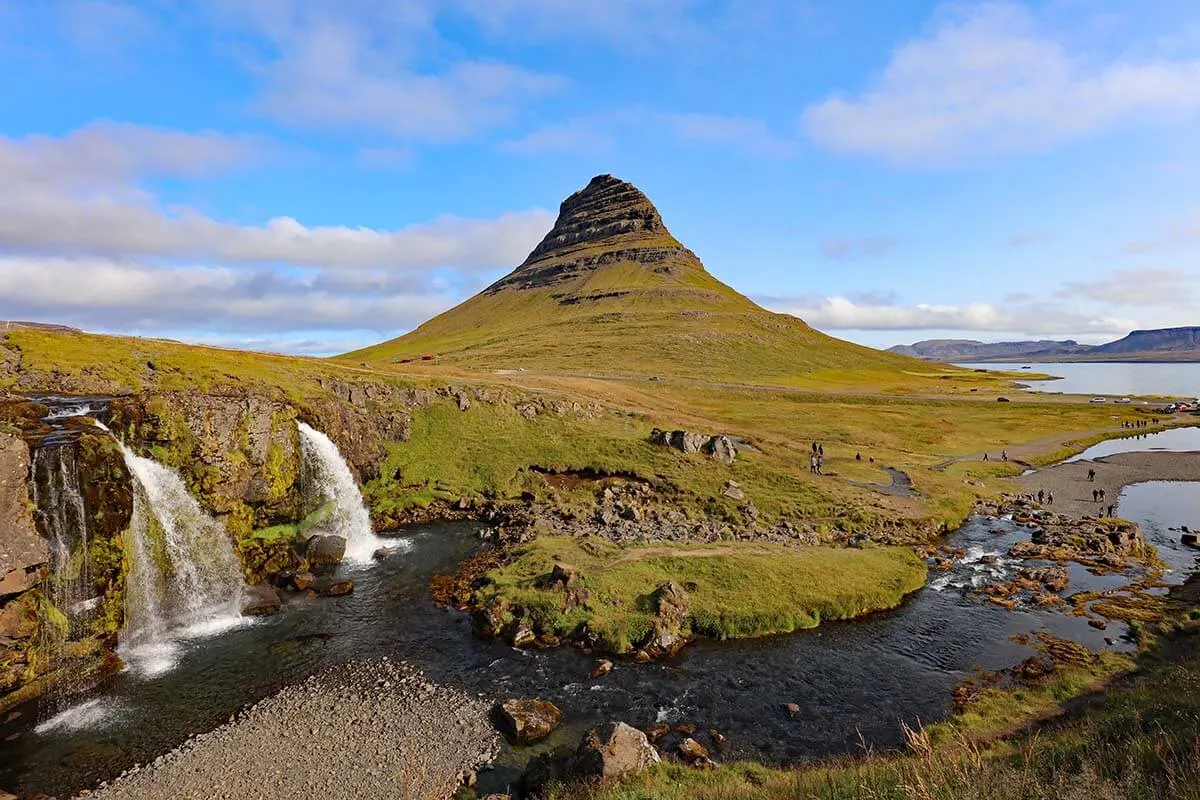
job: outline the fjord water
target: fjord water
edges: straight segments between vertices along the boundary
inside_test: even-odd
[[[1181,427],[1150,433],[1137,433],[1132,431],[1127,435],[1103,441],[1064,461],[1067,462],[1100,458],[1106,456],[1131,452],[1200,452],[1200,425],[1193,427]],[[1195,421],[1200,424],[1200,417]]]
[[[1133,397],[1139,395],[1177,397],[1194,399],[1200,396],[1200,362],[1184,363],[1047,363],[1025,362],[1021,363],[964,363],[957,365],[964,368],[1009,371],[1020,371],[1023,366],[1031,366],[1031,372],[1058,376],[1058,380],[1038,381],[1021,378],[1035,391],[1060,393]]]
[[[610,675],[589,680],[594,660],[573,649],[519,650],[473,635],[465,615],[436,608],[429,597],[429,577],[448,573],[477,547],[476,524],[459,523],[414,528],[399,538],[411,549],[370,566],[344,565],[341,571],[355,580],[355,593],[337,598],[288,597],[281,613],[200,643],[183,641],[175,669],[155,676],[126,670],[104,686],[107,714],[91,728],[22,733],[0,756],[0,785],[64,795],[151,759],[182,742],[189,733],[210,730],[243,706],[320,669],[356,658],[385,655],[406,660],[426,671],[433,680],[498,697],[542,697],[558,704],[566,712],[564,727],[547,746],[576,741],[583,726],[616,718],[640,726],[659,720],[716,727],[729,737],[730,757],[756,757],[772,762],[790,762],[832,753],[856,752],[863,741],[880,748],[900,744],[900,722],[935,721],[950,711],[950,689],[977,665],[990,669],[1007,667],[1031,653],[1008,639],[1011,634],[1045,628],[1101,649],[1106,634],[1089,628],[1084,620],[1029,607],[1008,612],[965,594],[971,586],[1000,579],[1014,567],[1002,555],[1026,531],[1008,522],[973,519],[948,541],[970,552],[939,587],[922,589],[898,609],[854,622],[827,624],[810,631],[743,642],[698,642],[671,661],[644,666],[621,660]],[[1107,588],[1113,581],[1076,570],[1073,589]],[[791,701],[804,710],[794,718],[782,709]],[[500,767],[497,780],[513,776]],[[1002,556],[993,565],[985,554]]]

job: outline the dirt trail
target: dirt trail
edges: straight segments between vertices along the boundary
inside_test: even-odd
[[[1110,505],[1115,505],[1121,489],[1128,485],[1149,481],[1200,481],[1200,452],[1130,452],[1095,459],[1063,463],[1043,469],[1017,479],[1025,492],[1049,491],[1054,497],[1054,505],[1045,505],[1047,509],[1077,517],[1097,516]],[[1093,500],[1092,491],[1103,490],[1105,494],[1104,502]],[[1087,475],[1092,468],[1096,471],[1095,481],[1089,481]]]

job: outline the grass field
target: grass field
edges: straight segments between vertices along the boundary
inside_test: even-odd
[[[816,627],[822,620],[844,620],[897,606],[905,595],[924,585],[926,565],[906,547],[855,549],[820,547],[793,548],[764,544],[733,542],[710,545],[652,545],[628,547],[566,537],[540,537],[521,549],[513,562],[490,573],[480,599],[501,598],[526,610],[537,630],[563,638],[583,628],[598,638],[605,651],[627,653],[650,633],[654,613],[648,597],[662,582],[671,580],[686,590],[693,604],[683,632],[718,639],[744,638]],[[563,611],[563,592],[540,586],[556,563],[566,563],[582,572],[582,585],[591,595],[585,606]]]

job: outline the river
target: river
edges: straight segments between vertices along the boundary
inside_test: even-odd
[[[1037,391],[1073,394],[1100,395],[1113,397],[1160,396],[1194,399],[1200,396],[1200,363],[1049,363],[1020,362],[1016,363],[964,363],[957,365],[966,368],[1020,372],[1027,365],[1031,372],[1053,375],[1060,379],[1049,381],[1029,381],[1031,388]]]

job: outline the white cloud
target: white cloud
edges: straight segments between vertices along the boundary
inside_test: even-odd
[[[1067,281],[1057,296],[1065,298],[1083,297],[1101,302],[1119,305],[1159,306],[1176,306],[1182,309],[1190,307],[1193,302],[1193,293],[1200,284],[1200,275],[1173,268],[1148,268],[1140,269],[1118,270],[1096,279],[1083,281]]]
[[[832,237],[823,239],[820,244],[820,251],[826,257],[837,260],[850,260],[866,258],[879,258],[887,256],[897,245],[897,240],[891,237],[879,235],[870,235],[861,237]]]
[[[431,291],[420,292],[412,285],[403,285],[390,292],[337,292],[318,286],[315,277],[268,271],[249,272],[221,267],[197,266],[161,266],[99,258],[75,259],[4,257],[0,259],[0,318],[43,320],[96,329],[218,330],[234,332],[270,332],[329,329],[390,331],[409,328],[450,306],[457,299],[450,290],[430,285]]]
[[[908,306],[889,304],[858,303],[845,297],[820,297],[806,296],[798,298],[761,298],[760,302],[773,310],[798,316],[814,327],[827,330],[949,330],[1011,332],[1030,334],[1125,333],[1137,325],[1131,320],[1079,313],[1057,304],[1035,303],[999,308],[987,303],[956,305],[919,304]]]
[[[1157,118],[1200,110],[1200,60],[1112,61],[1100,64],[1067,50],[1060,42],[1040,32],[1026,8],[1009,3],[986,3],[955,14],[960,7],[945,11],[931,35],[900,46],[875,84],[856,97],[833,96],[804,110],[802,127],[814,141],[837,151],[878,156],[896,161],[946,161],[962,157],[1035,150],[1123,124],[1142,124]]]
[[[217,221],[188,208],[165,212],[151,202],[139,203],[102,194],[81,198],[55,193],[32,193],[13,199],[0,198],[0,250],[54,254],[206,259],[243,263],[280,263],[319,267],[387,267],[405,270],[450,267],[465,270],[492,269],[519,263],[552,225],[553,214],[540,210],[503,214],[493,219],[466,219],[448,216],[390,231],[362,227],[330,226],[309,227],[289,217],[276,217],[261,225],[244,225]]]
[[[437,8],[432,3],[371,3],[352,0],[336,4],[308,3],[279,0],[267,3],[222,3],[228,19],[251,35],[260,48],[252,68],[263,84],[253,106],[267,116],[298,126],[334,129],[368,129],[409,140],[446,142],[467,138],[510,120],[516,109],[565,85],[564,79],[496,61],[473,59],[448,60],[437,51],[442,42],[435,23]]]
[[[193,178],[211,175],[267,158],[271,147],[264,139],[250,136],[234,136],[208,131],[193,133],[102,121],[90,124],[58,138],[33,134],[19,138],[0,136],[0,183],[8,190],[50,186],[63,189],[109,188],[129,183],[148,175],[177,178]]]

